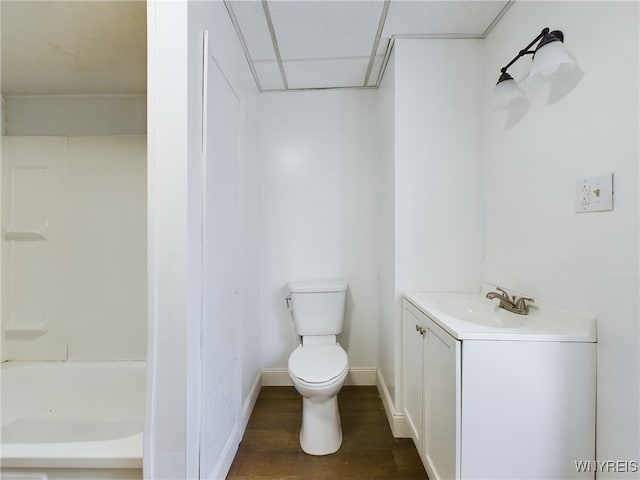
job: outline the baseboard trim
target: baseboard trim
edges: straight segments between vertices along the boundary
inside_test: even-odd
[[[393,399],[392,399],[381,372],[378,369],[376,383],[390,427],[395,438],[411,438],[411,434],[404,414],[395,411]]]
[[[355,367],[350,369],[345,380],[345,385],[352,386],[376,386],[377,368],[369,367]],[[286,368],[264,368],[261,373],[262,381],[261,386],[294,386]]]
[[[242,407],[241,415],[239,425],[240,423],[240,429],[241,435],[243,435],[258,397],[260,390],[262,386],[262,373],[259,371],[256,376]]]
[[[238,427],[238,424],[236,424],[226,443],[210,477],[211,480],[220,480],[225,479],[231,467],[237,451],[240,440],[242,436]]]
[[[355,367],[357,368],[350,368],[349,372],[345,381],[345,385],[354,386],[376,386],[377,368]]]
[[[262,375],[259,371],[255,379],[241,408],[240,417],[229,438],[212,473],[211,480],[222,480],[226,477],[231,467],[237,451],[240,442],[244,433],[254,407],[262,385]]]
[[[288,369],[284,368],[263,368],[261,372],[261,386],[294,386],[288,373]]]

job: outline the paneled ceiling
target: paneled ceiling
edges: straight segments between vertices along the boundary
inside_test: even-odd
[[[1,29],[2,93],[8,95],[49,94],[138,94],[146,92],[146,3],[142,1],[57,1],[1,0],[2,18]]]
[[[508,0],[351,0],[346,1],[298,0],[224,0],[260,91],[338,88],[342,87],[361,88],[376,87],[381,81],[395,38],[484,38],[512,3]]]
[[[483,38],[509,7],[511,0],[223,0],[242,44],[259,91],[338,88],[373,88],[379,84],[395,39],[404,37],[445,38]],[[2,11],[2,93],[10,95],[39,94],[137,94],[146,92],[146,3],[142,1],[57,1],[1,0]]]

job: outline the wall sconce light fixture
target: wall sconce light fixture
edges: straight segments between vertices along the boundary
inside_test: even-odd
[[[548,28],[544,28],[538,36],[523,49],[505,66],[501,70],[501,74],[496,85],[494,93],[494,109],[506,109],[511,102],[517,99],[526,99],[525,95],[511,75],[507,71],[518,59],[526,55],[533,55],[533,63],[528,77],[526,81],[528,84],[539,83],[553,78],[556,73],[563,69],[571,69],[576,66],[575,62],[568,53],[564,45],[564,34],[558,30],[552,31]],[[535,49],[531,49],[538,40],[539,42]]]

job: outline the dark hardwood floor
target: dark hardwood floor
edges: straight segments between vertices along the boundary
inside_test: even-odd
[[[300,447],[298,438],[301,419],[302,399],[291,387],[263,387],[260,393],[227,479],[231,480],[272,479],[292,480],[296,479],[313,480],[361,479],[371,480],[394,479],[401,480],[428,479],[427,475],[411,439],[394,439],[392,434],[376,387],[346,387],[339,393],[338,400],[343,432],[343,443],[341,449],[334,454],[326,456],[311,456],[304,453]]]

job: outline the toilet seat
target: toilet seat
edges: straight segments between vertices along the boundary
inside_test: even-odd
[[[346,353],[338,343],[333,345],[312,345],[300,346],[293,352],[289,358],[289,369],[290,373],[303,382],[307,384],[323,384],[330,383],[335,379],[342,376],[348,368],[348,359]]]

